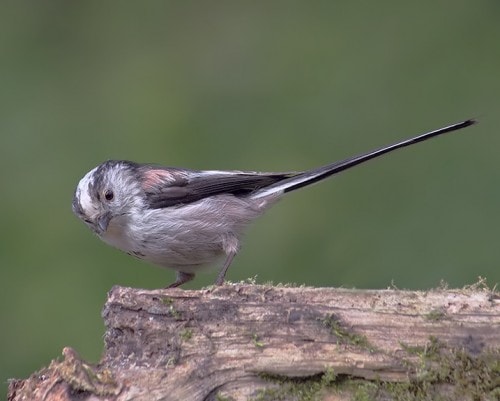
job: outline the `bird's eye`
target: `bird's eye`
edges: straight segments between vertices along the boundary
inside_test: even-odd
[[[104,192],[104,196],[107,201],[109,201],[113,200],[114,196],[114,195],[113,191],[112,191],[108,189]]]

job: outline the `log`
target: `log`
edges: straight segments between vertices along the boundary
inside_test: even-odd
[[[106,326],[104,354],[98,366],[85,363],[71,347],[63,349],[63,357],[25,380],[12,380],[9,385],[8,401],[69,400],[148,400],[200,401],[205,400],[318,400],[369,399],[382,400],[403,399],[500,400],[500,298],[498,293],[481,285],[458,290],[441,289],[424,292],[393,289],[381,290],[364,290],[273,286],[246,284],[227,284],[198,291],[177,289],[149,290],[115,287],[109,293],[102,315]]]

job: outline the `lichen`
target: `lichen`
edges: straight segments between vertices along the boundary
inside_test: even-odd
[[[215,397],[215,401],[235,401],[234,398],[226,396],[221,394],[217,394]]]
[[[100,396],[117,395],[120,391],[120,387],[114,379],[111,373],[108,369],[99,369],[84,362],[73,349],[67,347],[63,349],[64,360],[60,362],[54,362],[52,366],[62,379],[70,385],[75,391],[82,392],[88,392]]]

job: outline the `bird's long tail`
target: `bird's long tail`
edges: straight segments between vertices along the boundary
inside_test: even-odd
[[[412,138],[359,155],[314,169],[300,173],[275,183],[260,190],[255,192],[252,198],[256,199],[270,195],[280,193],[286,193],[317,182],[321,180],[362,163],[398,149],[418,143],[442,134],[459,130],[475,124],[476,120],[470,119],[464,121],[416,136]]]

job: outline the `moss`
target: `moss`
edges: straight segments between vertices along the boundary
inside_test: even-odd
[[[252,337],[253,344],[258,348],[262,348],[264,347],[264,343],[261,341],[259,336],[257,335],[259,334],[254,333]]]
[[[387,392],[396,400],[432,400],[436,399],[449,400],[459,399],[476,400],[495,400],[500,394],[500,349],[486,350],[476,356],[471,355],[465,348],[455,348],[449,347],[434,337],[430,337],[428,343],[422,347],[402,346],[409,355],[414,355],[418,357],[417,363],[412,364],[415,374],[408,383],[384,383],[382,389]],[[442,391],[445,386],[449,391]]]
[[[184,328],[180,333],[179,336],[180,334],[181,339],[185,341],[189,341],[192,337],[193,333],[192,329],[188,328]]]
[[[369,343],[368,339],[363,335],[357,334],[349,330],[342,326],[340,320],[333,315],[331,315],[326,317],[322,320],[322,324],[329,329],[331,333],[337,338],[337,344],[344,344],[356,346],[369,350],[371,352],[375,351],[375,347]]]
[[[175,308],[174,301],[171,297],[162,297],[162,302],[166,305],[168,306],[169,313],[170,313],[172,317],[173,317],[177,320],[181,320],[182,318],[181,313]]]
[[[446,313],[443,310],[437,309],[433,310],[431,310],[431,311],[424,315],[425,319],[431,321],[439,321],[445,318],[446,317]]]
[[[169,358],[168,358],[165,364],[165,366],[166,368],[175,366],[177,365],[179,361],[179,357],[171,357]]]
[[[402,344],[402,348],[412,359],[405,360],[405,364],[409,370],[409,380],[404,382],[385,382],[378,380],[369,381],[345,375],[337,376],[332,369],[327,369],[324,374],[302,379],[265,375],[260,376],[272,382],[276,385],[261,391],[252,401],[290,400],[299,401],[314,401],[326,398],[326,391],[336,393],[343,398],[355,401],[382,400],[409,401],[447,401],[462,400],[487,401],[500,400],[500,349],[486,349],[478,355],[473,355],[463,347],[451,348],[434,337],[429,337],[429,341],[423,346],[410,346]]]
[[[262,374],[261,377],[279,385],[276,387],[272,387],[259,391],[256,397],[251,398],[250,401],[278,401],[283,400],[306,401],[319,401],[323,399],[325,389],[333,386],[337,379],[337,376],[332,368],[327,368],[323,374],[313,376],[306,378],[291,378],[280,376]]]
[[[352,397],[351,398],[352,401],[371,401],[377,398],[377,394],[379,391],[379,386],[375,383],[358,380],[351,380],[348,385],[351,390]]]
[[[60,362],[53,362],[51,366],[59,375],[62,379],[70,385],[72,389],[78,392],[84,392],[94,394],[100,396],[104,396],[115,395],[119,393],[120,387],[113,377],[112,373],[107,369],[100,369],[83,361],[73,349],[67,347],[63,349],[64,360]]]

